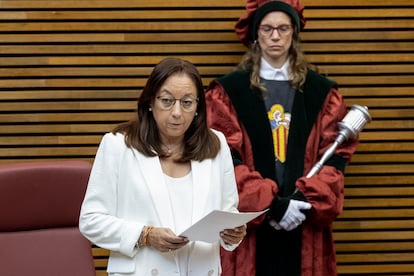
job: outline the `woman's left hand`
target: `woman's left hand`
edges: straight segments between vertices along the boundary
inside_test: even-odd
[[[228,244],[236,244],[240,243],[246,234],[247,225],[243,225],[232,229],[226,229],[220,232],[220,235],[223,241]]]

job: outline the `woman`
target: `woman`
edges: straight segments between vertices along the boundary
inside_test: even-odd
[[[220,233],[220,240],[214,243],[192,241],[177,235],[214,209],[237,212],[238,197],[230,153],[223,133],[207,128],[205,98],[201,78],[196,68],[189,62],[175,58],[167,58],[156,65],[145,86],[138,102],[137,119],[118,125],[111,133],[105,134],[99,146],[91,173],[87,190],[81,210],[79,225],[81,231],[93,244],[111,251],[107,271],[111,275],[221,275],[220,254],[220,245],[227,250],[233,250],[241,241],[245,234],[245,226],[225,230]]]
[[[248,224],[248,235],[234,252],[222,252],[223,275],[245,276],[262,275],[295,276],[319,275],[324,276],[336,275],[336,263],[332,232],[332,223],[342,211],[344,195],[344,170],[357,146],[356,139],[350,139],[337,148],[332,158],[327,161],[319,173],[310,178],[304,177],[334,141],[338,133],[337,123],[342,120],[347,111],[343,99],[334,82],[317,73],[315,67],[307,63],[300,48],[299,33],[304,27],[303,7],[298,0],[268,1],[250,0],[246,3],[247,15],[241,18],[236,25],[236,31],[241,41],[249,48],[235,71],[214,81],[209,86],[206,96],[209,126],[224,132],[231,149],[239,195],[239,211],[256,211],[270,208],[268,214]]]

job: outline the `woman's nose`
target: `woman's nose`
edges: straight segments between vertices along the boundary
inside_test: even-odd
[[[181,102],[178,100],[176,100],[172,107],[172,111],[174,115],[182,115],[180,114],[184,111],[182,111]]]

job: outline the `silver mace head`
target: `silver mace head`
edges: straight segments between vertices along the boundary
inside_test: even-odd
[[[367,123],[371,121],[371,116],[368,112],[368,108],[366,106],[352,105],[350,110],[347,114],[338,125],[340,130],[338,135],[333,144],[326,151],[318,162],[314,165],[306,176],[308,179],[314,175],[319,172],[325,162],[331,157],[338,146],[350,137],[356,138],[360,132],[364,127]]]
[[[342,121],[338,123],[340,130],[338,138],[342,140],[340,143],[349,138],[349,137],[356,138],[365,126],[367,123],[371,122],[372,118],[368,111],[368,108],[365,106],[356,105],[352,105],[349,111]]]

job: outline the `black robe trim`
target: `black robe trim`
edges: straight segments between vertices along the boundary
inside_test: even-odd
[[[238,119],[247,131],[252,147],[255,168],[263,177],[275,180],[275,165],[274,167],[275,158],[273,152],[273,143],[271,130],[267,115],[266,108],[261,93],[258,89],[250,89],[250,81],[249,73],[244,71],[238,71],[218,79],[224,88],[237,112]]]
[[[222,85],[229,96],[237,112],[237,116],[241,123],[246,129],[252,145],[255,168],[260,172],[263,177],[270,178],[275,180],[275,169],[274,164],[275,160],[271,130],[264,101],[259,90],[250,88],[250,73],[245,71],[237,71],[218,79],[218,82]],[[303,175],[305,149],[307,140],[315,120],[325,100],[326,96],[330,89],[337,84],[312,71],[308,71],[307,77],[303,92],[296,91],[295,98],[292,109],[292,119],[289,131],[286,165],[285,182],[284,186],[287,187],[281,196],[286,196],[291,194],[295,189],[295,183],[297,179]],[[238,155],[236,164],[240,164],[240,155]]]

